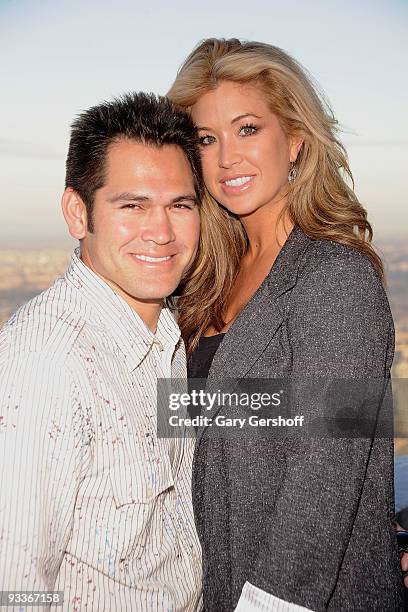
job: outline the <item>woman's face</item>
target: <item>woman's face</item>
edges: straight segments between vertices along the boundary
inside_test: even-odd
[[[192,117],[199,130],[205,183],[212,196],[230,211],[239,215],[251,214],[260,208],[282,202],[290,168],[290,162],[295,160],[303,141],[288,138],[282,129],[277,118],[268,108],[261,89],[256,86],[224,81],[219,84],[217,88],[204,94],[192,107]]]

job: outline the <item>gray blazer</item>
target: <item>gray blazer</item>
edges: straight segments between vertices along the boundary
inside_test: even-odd
[[[193,500],[197,526],[203,550],[205,612],[228,612],[234,609],[246,581],[282,599],[316,611],[382,612],[402,610],[402,579],[393,530],[393,441],[391,436],[353,439],[291,438],[224,440],[214,439],[205,428],[199,431],[193,467]],[[388,302],[381,283],[368,259],[351,248],[326,240],[312,241],[296,226],[281,251],[269,275],[226,335],[213,361],[208,380],[210,386],[220,378],[305,377],[365,378],[388,377],[394,352],[394,329]]]

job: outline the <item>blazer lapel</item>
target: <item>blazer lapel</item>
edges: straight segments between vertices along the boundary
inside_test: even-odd
[[[206,392],[215,392],[219,387],[221,382],[230,379],[238,380],[244,378],[274,336],[284,317],[283,302],[279,298],[296,284],[298,267],[300,262],[300,257],[312,242],[296,225],[281,250],[270,272],[247,305],[242,311],[228,331],[215,355],[209,374],[206,387]],[[206,428],[201,426],[196,434],[199,440]],[[215,418],[221,407],[210,415]],[[227,390],[232,392],[232,387]]]

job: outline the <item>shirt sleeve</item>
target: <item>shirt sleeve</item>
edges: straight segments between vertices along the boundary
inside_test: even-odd
[[[35,354],[20,354],[3,361],[0,370],[0,474],[1,481],[0,500],[0,590],[52,590],[71,533],[76,495],[90,458],[89,442],[83,422],[84,418],[75,385],[72,378],[63,366],[51,357]]]
[[[256,587],[247,581],[242,590],[235,612],[313,612],[309,609],[280,599]]]

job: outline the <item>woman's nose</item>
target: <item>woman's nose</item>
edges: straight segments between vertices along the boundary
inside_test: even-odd
[[[227,139],[220,143],[219,152],[219,166],[227,169],[240,162],[242,158],[238,149],[237,143],[231,140]]]

